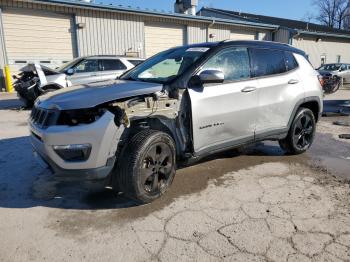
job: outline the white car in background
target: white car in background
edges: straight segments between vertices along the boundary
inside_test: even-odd
[[[321,75],[326,76],[337,76],[341,78],[342,78],[343,82],[346,83],[350,83],[350,64],[342,63],[337,63],[335,64],[327,64],[323,65],[319,68],[317,70]]]
[[[116,79],[125,72],[131,69],[144,61],[140,58],[117,56],[89,56],[87,57],[79,57],[67,63],[56,69],[52,69],[42,65],[36,64],[29,64],[22,68],[18,76],[14,76],[15,80],[14,87],[18,94],[25,102],[27,106],[31,106],[37,97],[43,94],[70,86],[86,84],[96,82]]]

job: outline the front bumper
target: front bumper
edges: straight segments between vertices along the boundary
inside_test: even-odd
[[[123,126],[118,128],[114,122],[114,114],[107,112],[92,124],[73,126],[50,126],[44,129],[37,126],[30,121],[31,140],[34,150],[50,167],[58,179],[65,180],[99,180],[107,178],[114,166],[116,160],[115,155],[120,138],[124,130]],[[54,151],[53,146],[62,145],[68,145],[70,144],[91,144],[92,148],[89,158],[84,161],[65,161]]]
[[[69,169],[65,169],[60,167],[48,157],[39,153],[35,151],[35,156],[39,158],[38,161],[43,161],[46,166],[50,168],[53,173],[55,174],[55,178],[59,181],[90,181],[105,180],[111,172],[113,170],[116,158],[115,156],[108,159],[106,165],[106,166],[90,169],[75,169],[77,170]]]

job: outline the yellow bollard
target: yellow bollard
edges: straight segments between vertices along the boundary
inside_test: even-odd
[[[7,92],[12,93],[14,91],[12,83],[12,78],[10,72],[9,66],[7,64],[4,69],[5,74],[5,78],[6,88]]]

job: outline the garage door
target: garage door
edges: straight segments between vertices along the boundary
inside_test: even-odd
[[[247,31],[248,32],[238,31],[231,31],[230,38],[232,40],[255,40],[256,34],[255,32],[251,32]]]
[[[72,27],[72,17],[68,15],[59,14],[51,12],[32,10],[28,9],[24,10],[11,9],[3,11],[3,25],[7,54],[10,66],[14,68],[17,68],[28,62],[40,62],[43,64],[59,64],[64,61],[71,60],[74,54],[73,42],[74,37]]]
[[[146,56],[149,57],[155,54],[175,46],[182,46],[185,42],[185,27],[180,25],[166,24],[147,24],[145,27],[145,46]]]

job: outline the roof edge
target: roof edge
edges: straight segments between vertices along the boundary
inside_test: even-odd
[[[330,33],[320,32],[316,32],[301,30],[297,30],[297,34],[302,35],[309,35],[320,36],[324,36],[338,38],[345,38],[350,39],[350,35],[340,34]]]
[[[197,21],[209,23],[214,23],[230,25],[238,25],[242,26],[258,28],[263,29],[276,29],[280,26],[277,25],[260,23],[245,21],[236,21],[228,19],[223,19],[211,17],[201,16],[196,16],[183,14],[169,13],[153,11],[149,10],[145,10],[134,8],[101,4],[64,0],[33,0],[30,2],[42,3],[54,5],[60,5],[79,8],[87,9],[91,9],[115,12],[124,12],[134,14],[142,14],[142,15],[159,17],[181,19],[179,20]]]

